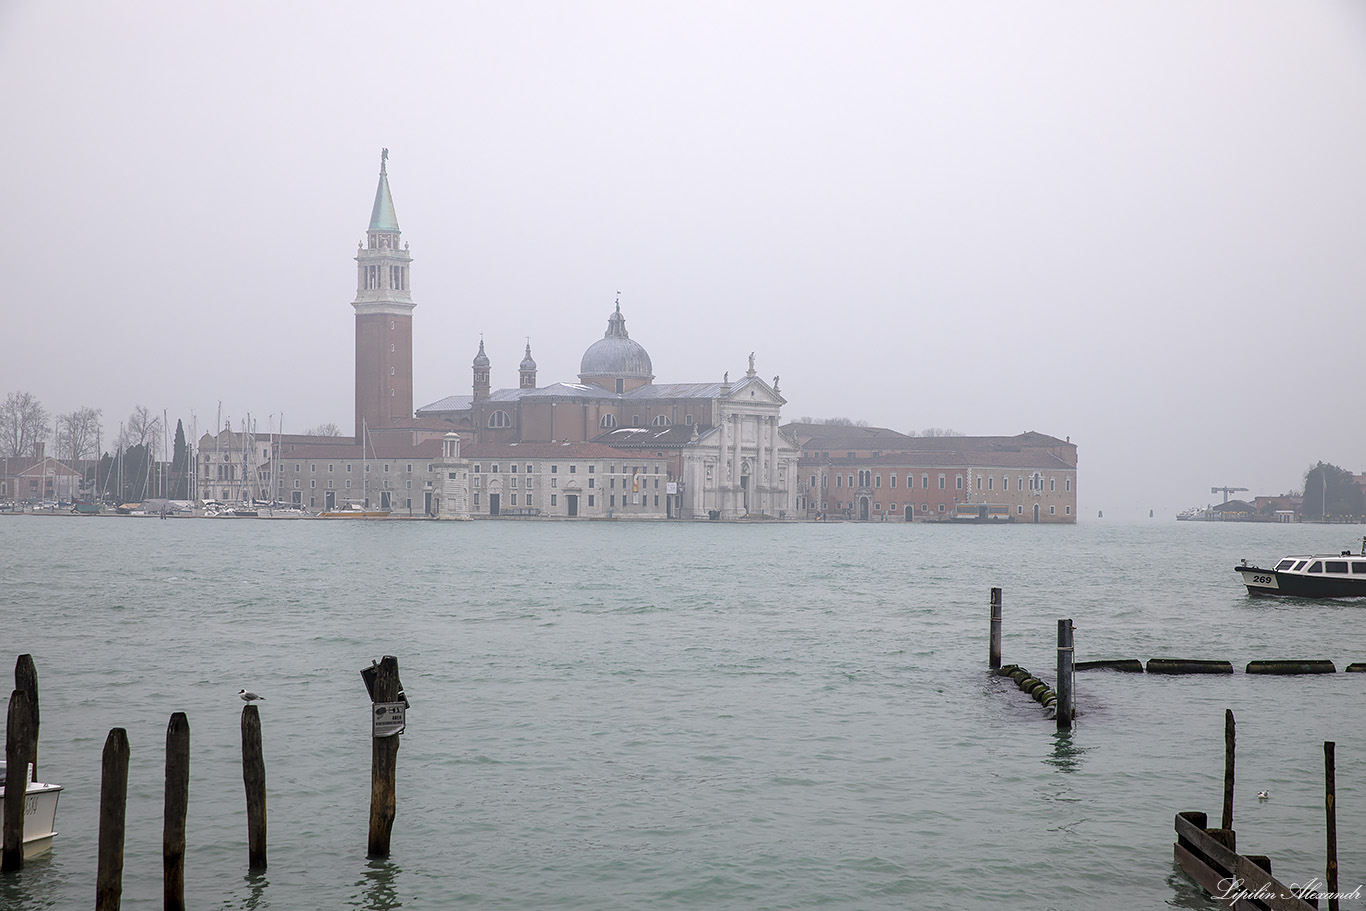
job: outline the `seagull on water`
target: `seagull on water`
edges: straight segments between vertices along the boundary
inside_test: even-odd
[[[255,701],[264,699],[265,698],[253,692],[250,692],[244,689],[240,689],[238,695],[243,701],[249,704]]]
[[[1257,799],[1262,801],[1269,800],[1269,790],[1262,790],[1257,793]]]

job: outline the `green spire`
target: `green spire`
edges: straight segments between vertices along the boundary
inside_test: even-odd
[[[400,233],[395,211],[387,179],[387,163],[388,149],[382,149],[380,174],[370,223],[368,231],[375,232]]]

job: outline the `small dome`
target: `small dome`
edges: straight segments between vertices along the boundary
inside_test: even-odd
[[[526,347],[525,355],[519,366],[520,371],[535,371],[537,367],[536,363],[532,357],[529,342]]]
[[[489,358],[485,355],[484,343],[481,339],[478,352],[473,361],[472,366],[487,368],[490,364]]]
[[[630,339],[619,305],[609,319],[608,328],[603,338],[595,342],[586,350],[581,362],[580,379],[585,380],[590,377],[642,378],[653,379],[652,365],[649,355],[640,344]]]

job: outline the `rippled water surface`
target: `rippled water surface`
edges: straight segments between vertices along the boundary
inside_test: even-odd
[[[1281,879],[1302,881],[1324,870],[1323,740],[1336,740],[1341,880],[1347,890],[1366,880],[1366,675],[1263,679],[1240,673],[1247,660],[1288,656],[1366,662],[1366,602],[1249,601],[1231,567],[1239,560],[1352,547],[1360,527],[1089,523],[1071,527],[357,522],[0,518],[0,655],[6,675],[18,653],[34,654],[41,696],[40,778],[64,784],[54,851],[0,882],[0,908],[69,908],[93,906],[101,749],[111,727],[126,727],[131,744],[123,907],[160,908],[165,731],[171,712],[187,712],[193,737],[185,888],[194,908],[729,908],[1215,908],[1172,867],[1173,814],[1221,810],[1224,708],[1238,716],[1237,838],[1243,851],[1270,854]],[[1163,677],[1093,672],[1078,675],[1078,728],[1064,735],[1013,684],[986,674],[988,588],[1005,588],[1005,659],[1054,680],[1056,620],[1075,619],[1078,658],[1175,656],[1229,659],[1241,671],[1231,677]],[[388,861],[366,860],[370,752],[368,701],[358,670],[384,654],[396,655],[412,707],[398,757],[398,814]],[[240,687],[261,693],[269,808],[269,871],[249,877],[240,737]]]

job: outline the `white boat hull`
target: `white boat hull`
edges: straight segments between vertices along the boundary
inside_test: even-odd
[[[59,796],[63,786],[38,782],[31,782],[27,785],[24,804],[23,855],[26,859],[44,854],[51,849],[55,831],[55,819]],[[4,810],[3,806],[4,778],[0,774],[0,831],[3,831]]]

